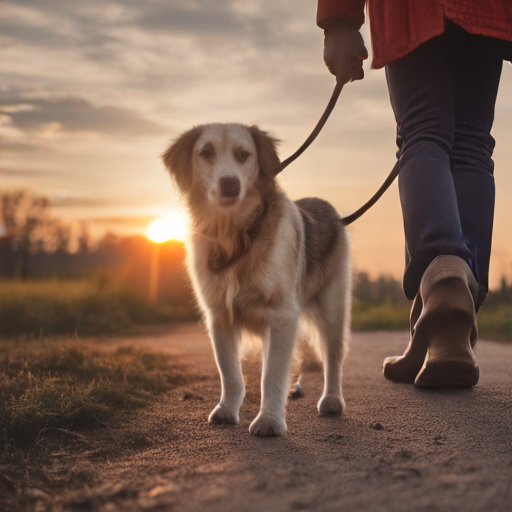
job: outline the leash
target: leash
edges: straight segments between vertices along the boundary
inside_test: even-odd
[[[294,161],[311,145],[323,128],[327,120],[334,109],[343,87],[342,83],[337,82],[331,97],[320,119],[311,133],[304,143],[300,146],[298,150],[280,164],[275,171],[276,175],[284,170],[290,164]],[[399,174],[399,161],[397,161],[387,178],[377,192],[360,208],[350,215],[341,219],[342,224],[346,226],[352,223],[358,219],[377,202],[390,186]]]

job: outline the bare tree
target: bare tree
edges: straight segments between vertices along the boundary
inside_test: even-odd
[[[71,230],[70,226],[63,224],[58,218],[52,217],[50,200],[43,196],[37,196],[26,190],[6,191],[0,193],[0,212],[4,227],[2,238],[8,240],[12,249],[18,256],[18,275],[23,278],[27,276],[28,260],[30,253],[45,252],[68,252],[71,235]]]

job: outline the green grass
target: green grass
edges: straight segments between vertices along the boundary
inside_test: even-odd
[[[169,365],[165,356],[125,349],[109,350],[81,341],[37,340],[25,341],[20,344],[12,340],[0,342],[0,446],[4,451],[31,446],[35,443],[61,436],[62,432],[92,429],[107,425],[122,411],[145,405],[157,394],[186,381],[186,377],[180,369]]]
[[[382,330],[403,330],[409,328],[409,320],[410,306],[398,304],[389,301],[381,305],[375,305],[355,300],[353,305],[352,316],[352,329],[361,331]]]
[[[190,304],[172,305],[162,303],[151,304],[142,296],[120,284],[111,283],[103,284],[97,279],[74,281],[55,280],[31,281],[0,280],[0,336],[13,336],[36,333],[71,334],[76,332],[81,335],[90,335],[121,332],[142,324],[189,320],[193,319],[194,315]]]
[[[190,303],[185,300],[168,303],[151,304],[144,297],[121,284],[92,279],[75,281],[57,280],[31,281],[0,281],[0,336],[8,337],[43,333],[88,335],[107,334],[132,331],[141,325],[196,320],[196,316]],[[389,300],[379,305],[355,299],[351,324],[354,330],[401,330],[409,328],[409,304]],[[485,303],[478,318],[481,337],[512,342],[512,304],[489,304]]]
[[[366,303],[355,301],[354,303],[352,319],[352,329],[361,331],[382,330],[404,330],[409,329],[409,317],[410,307],[406,305],[400,305],[389,302],[382,305],[373,305]],[[490,305],[484,304],[478,315],[478,319],[479,337],[500,341],[512,342],[512,304],[496,304]]]
[[[497,304],[492,306],[488,306],[484,303],[482,308],[478,315],[478,320],[479,336],[482,338],[494,339],[495,340],[512,342],[512,304]]]

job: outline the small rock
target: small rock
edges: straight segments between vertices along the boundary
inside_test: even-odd
[[[186,393],[182,396],[182,400],[189,400],[193,398],[193,394],[188,392]]]
[[[379,422],[373,422],[370,426],[370,428],[377,430],[382,430],[383,428],[382,424]]]
[[[172,493],[176,491],[176,487],[174,484],[170,483],[171,484],[164,485],[160,485],[155,487],[149,491],[148,495],[151,499],[152,498],[165,494]]]

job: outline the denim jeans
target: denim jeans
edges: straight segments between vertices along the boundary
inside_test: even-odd
[[[418,291],[423,273],[434,258],[441,255],[456,255],[467,261],[481,287],[487,292],[495,198],[494,167],[492,157],[495,141],[490,135],[503,60],[502,55],[494,49],[496,40],[468,33],[456,25],[448,24],[445,33],[424,43],[404,57],[389,64],[385,69],[391,101],[397,124],[397,140],[400,161],[399,190],[403,216],[406,244],[406,267],[404,275],[404,290],[408,298],[413,298]]]

